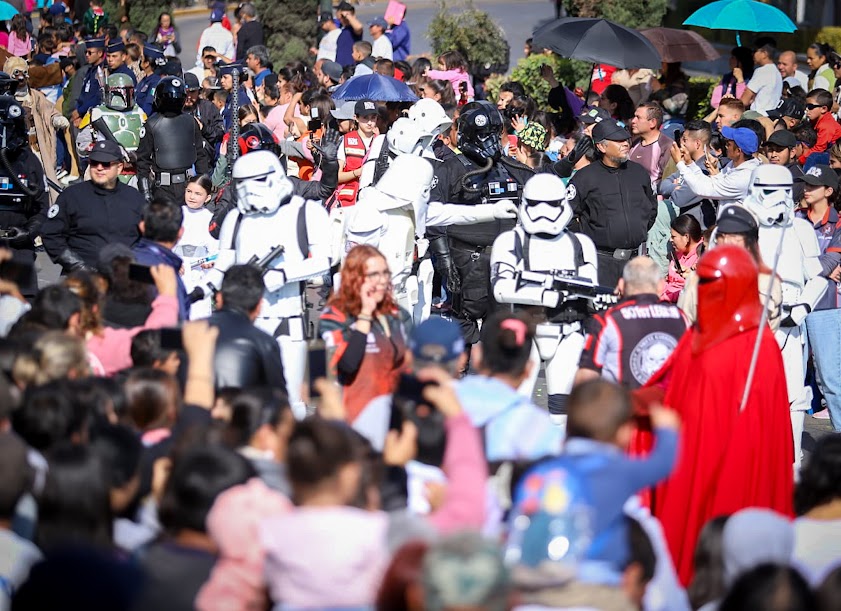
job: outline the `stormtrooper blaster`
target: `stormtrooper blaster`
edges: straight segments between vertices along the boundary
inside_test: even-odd
[[[286,250],[283,245],[277,245],[268,254],[259,259],[255,254],[246,263],[256,267],[261,271],[261,275],[264,276],[270,271],[272,262]],[[196,287],[188,296],[188,302],[191,304],[201,300],[206,296],[205,289],[201,287]],[[213,284],[209,282],[206,287],[214,297],[219,290]],[[217,256],[211,256],[198,262],[200,267],[201,262],[207,262],[211,260],[215,260]]]
[[[612,288],[592,283],[590,280],[577,276],[572,272],[559,270],[551,272],[535,272],[523,271],[517,272],[516,278],[518,289],[526,285],[540,285],[546,290],[557,292],[562,295],[562,301],[580,299],[590,301],[595,310],[604,310],[619,301]]]

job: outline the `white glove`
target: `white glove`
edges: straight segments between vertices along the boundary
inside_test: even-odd
[[[560,299],[560,293],[556,291],[544,290],[541,297],[543,307],[555,308],[558,306]]]
[[[517,217],[518,208],[517,207],[512,200],[504,199],[492,204],[493,208],[493,214],[495,219],[512,219]]]
[[[804,304],[797,304],[791,308],[789,317],[793,326],[800,326],[805,320],[805,319],[809,313],[809,308]]]
[[[60,130],[69,128],[70,124],[68,119],[62,115],[54,115],[52,118],[52,127],[57,130]]]

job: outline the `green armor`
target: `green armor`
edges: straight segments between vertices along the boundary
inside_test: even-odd
[[[101,117],[120,145],[124,147],[127,151],[132,152],[136,150],[142,137],[145,118],[143,111],[136,104],[130,111],[115,111],[103,104],[93,109],[91,117],[93,122]]]

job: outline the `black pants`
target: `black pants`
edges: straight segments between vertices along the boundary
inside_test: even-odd
[[[617,284],[622,275],[625,266],[629,260],[617,259],[610,254],[597,251],[598,271],[598,278],[599,284],[607,287],[614,288]]]
[[[461,278],[461,291],[453,296],[453,310],[455,320],[460,324],[466,344],[479,343],[479,332],[478,321],[484,319],[498,309],[498,305],[493,298],[490,277],[490,247],[473,250],[468,250],[460,246],[456,246],[451,243],[450,252],[456,268]]]
[[[184,201],[187,183],[185,182],[166,186],[160,185],[155,185],[153,192],[154,197],[164,197],[170,199],[179,205],[183,205]]]

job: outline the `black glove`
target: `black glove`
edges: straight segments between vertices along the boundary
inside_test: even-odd
[[[149,203],[152,201],[153,197],[151,185],[149,179],[145,177],[139,179],[138,184],[138,189],[143,196],[146,202]]]
[[[6,235],[5,240],[10,248],[16,249],[33,248],[33,241],[29,230],[19,227],[12,227],[6,230]]]
[[[66,273],[77,271],[92,271],[91,269],[78,255],[68,248],[61,252],[55,262],[61,266]]]
[[[433,264],[434,268],[439,275],[446,280],[446,287],[448,292],[460,292],[461,288],[461,277],[451,257],[446,236],[436,236],[429,239],[429,250],[433,257]]]
[[[336,161],[338,157],[338,151],[342,141],[342,136],[337,130],[331,129],[327,129],[318,144],[313,143],[313,148],[321,155],[324,160],[331,161]]]
[[[572,151],[564,158],[554,164],[554,170],[556,174],[562,178],[567,178],[572,175],[575,164],[581,159],[593,150],[594,145],[591,137],[585,134],[578,140]]]

